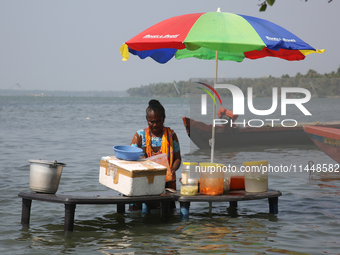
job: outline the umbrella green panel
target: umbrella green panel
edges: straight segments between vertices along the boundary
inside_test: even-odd
[[[177,51],[175,55],[177,59],[192,57],[204,59],[215,59],[215,52],[218,51],[220,60],[233,60],[239,62],[243,60],[244,56],[243,52],[258,50],[262,50],[265,46],[265,44],[257,33],[245,19],[238,15],[230,13],[217,13],[211,12],[203,15],[197,20],[188,34],[184,42],[186,49]]]
[[[186,50],[188,49],[179,50],[175,53],[175,57],[176,59],[180,59],[194,57],[200,59],[210,60],[214,60],[216,57],[216,50],[213,50],[205,48],[200,48],[196,50]],[[228,60],[233,61],[242,62],[245,57],[244,53],[239,53],[241,52],[235,53],[220,52],[218,54],[218,59],[223,61]]]

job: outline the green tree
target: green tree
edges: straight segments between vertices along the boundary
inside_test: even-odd
[[[260,8],[259,11],[262,12],[266,10],[268,5],[271,6],[275,3],[275,0],[264,0],[263,2],[259,4]],[[332,3],[332,0],[327,0],[329,4],[331,1]],[[305,0],[306,3],[309,0]]]
[[[336,72],[334,71],[322,75],[311,69],[304,75],[299,72],[294,76],[291,77],[287,74],[281,76],[281,78],[271,77],[273,76],[252,79],[248,78],[239,78],[232,80],[227,80],[219,81],[219,83],[232,84],[238,86],[246,95],[248,86],[253,88],[253,95],[257,97],[272,97],[272,87],[304,87],[311,90],[311,89],[316,90],[318,96],[326,97],[327,96],[340,96],[340,65]],[[143,85],[140,87],[127,89],[127,93],[132,97],[152,97],[156,96],[167,97],[177,97],[179,96],[172,82],[167,83],[160,83],[147,85]],[[200,85],[193,81],[189,80],[190,81],[180,81],[176,82],[180,92],[180,96],[185,95],[195,90]],[[217,92],[223,97],[231,97],[231,92],[228,90],[221,90]],[[201,82],[212,85],[212,81],[204,80],[202,78]]]

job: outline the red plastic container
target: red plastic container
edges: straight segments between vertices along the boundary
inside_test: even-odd
[[[238,190],[243,189],[244,191],[245,187],[244,175],[239,175],[241,176],[231,176],[230,181],[230,190]]]

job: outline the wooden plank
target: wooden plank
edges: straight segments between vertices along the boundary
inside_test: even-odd
[[[130,203],[147,202],[158,202],[174,200],[172,196],[168,194],[164,194],[156,196],[142,196],[134,197],[122,196],[118,196],[109,192],[89,192],[85,193],[87,195],[82,195],[83,193],[79,194],[64,194],[60,193],[54,194],[47,194],[31,192],[19,192],[18,197],[34,200],[44,201],[49,202],[69,204],[115,204],[119,203],[126,204]]]
[[[118,203],[123,204],[143,202],[141,203],[156,202],[169,201],[173,200],[181,202],[219,202],[242,201],[269,198],[274,198],[282,195],[281,191],[271,190],[266,191],[268,192],[253,193],[242,190],[236,190],[230,191],[228,195],[211,196],[199,194],[195,196],[181,196],[179,192],[170,194],[164,194],[157,196],[145,196],[135,197],[121,196],[107,195],[107,192],[98,192],[86,193],[86,196],[67,194],[47,194],[31,192],[20,192],[17,196],[30,200],[37,200],[51,202],[69,204],[116,204]]]

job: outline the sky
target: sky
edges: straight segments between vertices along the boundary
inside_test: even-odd
[[[316,49],[326,49],[325,53],[308,55],[304,61],[289,61],[272,58],[253,60],[246,59],[240,63],[229,61],[218,61],[218,78],[254,78],[268,76],[280,77],[285,74],[292,76],[299,72],[305,74],[310,68],[322,74],[338,70],[340,55],[339,45],[340,35],[338,29],[340,18],[338,12],[340,8],[340,1],[316,0],[276,0],[275,4],[264,12],[259,12],[259,0],[173,0],[169,1],[155,0],[127,0],[123,1],[103,0],[0,0],[0,89],[10,89],[37,90],[100,91],[123,91],[129,88],[161,82],[188,80],[192,78],[214,78],[215,63],[213,60],[185,59],[180,60],[174,59],[165,64],[160,64],[149,58],[142,60],[131,54],[128,61],[123,62],[120,53],[120,47],[123,43],[149,27],[165,19],[175,16],[191,13],[216,11],[219,6],[222,11],[259,17],[280,25],[296,35]]]

